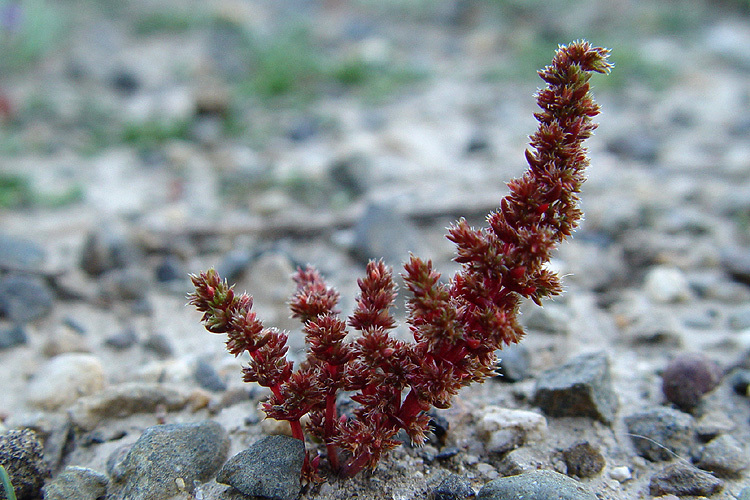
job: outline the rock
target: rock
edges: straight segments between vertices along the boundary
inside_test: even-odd
[[[131,95],[138,91],[141,86],[139,79],[133,72],[125,69],[118,69],[111,77],[111,86],[117,91],[127,95]]]
[[[659,143],[657,139],[651,135],[643,132],[636,132],[627,134],[611,139],[607,144],[607,150],[612,153],[621,157],[646,163],[654,163],[658,157],[659,149]]]
[[[230,443],[226,430],[219,424],[210,420],[196,423],[159,425],[146,429],[121,462],[114,465],[112,472],[112,481],[107,498],[111,500],[166,500],[178,494],[182,488],[192,493],[194,481],[204,482],[211,479],[227,458]]]
[[[105,345],[115,350],[120,351],[130,348],[137,343],[138,337],[135,329],[131,327],[128,327],[123,330],[108,337],[105,341]]]
[[[720,259],[724,270],[736,281],[746,285],[750,285],[750,251],[743,248],[726,248],[721,251]]]
[[[678,410],[665,407],[657,407],[652,409],[626,416],[624,420],[629,434],[638,454],[652,461],[664,461],[687,456],[693,445],[694,440],[693,435],[694,420],[691,416]]]
[[[354,240],[352,244],[352,254],[364,263],[372,259],[382,259],[391,266],[397,266],[407,259],[410,252],[421,254],[416,230],[413,224],[402,214],[389,205],[384,203],[382,204],[370,204],[363,215],[354,228]]]
[[[209,391],[222,392],[227,389],[227,384],[219,375],[212,365],[204,360],[199,360],[196,364],[194,370],[193,375],[199,386]]]
[[[621,483],[632,479],[632,474],[630,470],[627,466],[618,466],[610,469],[609,471],[609,475],[612,479]]]
[[[163,334],[157,332],[151,334],[144,340],[142,345],[145,350],[156,354],[159,358],[164,359],[172,357],[174,354],[174,349],[169,339]]]
[[[667,466],[663,469],[652,476],[649,487],[651,495],[656,496],[672,494],[679,496],[710,496],[719,491],[723,488],[723,482],[719,479],[688,464],[682,461],[678,461]]]
[[[740,442],[736,439],[729,435],[722,435],[710,441],[703,447],[695,461],[695,465],[701,469],[711,472],[720,477],[731,478],[740,476],[742,472],[750,466],[750,458]]]
[[[87,236],[81,251],[79,262],[82,269],[90,276],[96,277],[114,269],[121,269],[140,261],[141,252],[128,238],[123,230],[119,228],[113,228],[111,224],[103,224],[91,231]]]
[[[104,293],[107,298],[111,300],[126,300],[135,301],[144,300],[147,296],[150,285],[150,276],[146,269],[135,267],[129,267],[124,269],[116,269],[107,273],[102,284]]]
[[[185,270],[182,263],[179,258],[173,255],[166,255],[155,268],[155,278],[157,282],[166,283],[185,279],[188,273]]]
[[[530,442],[543,440],[547,433],[547,423],[545,417],[530,411],[510,409],[493,406],[488,406],[483,409],[477,424],[478,435],[483,442],[487,451],[495,453],[504,453]]]
[[[750,396],[750,369],[744,369],[740,368],[732,371],[728,377],[730,386],[736,394],[744,396]]]
[[[276,435],[266,437],[256,442],[252,446],[229,459],[219,472],[216,479],[217,482],[230,485],[246,495],[251,496],[255,495],[274,500],[295,500],[301,492],[301,485],[300,478],[304,461],[305,451],[304,443],[300,440],[286,436]]]
[[[547,470],[539,470],[513,476],[496,479],[485,484],[478,493],[477,500],[597,500],[596,496],[578,481],[559,473]]]
[[[732,312],[728,317],[728,325],[731,329],[736,330],[744,330],[750,328],[750,307],[745,306],[738,309]]]
[[[12,274],[0,278],[0,315],[15,323],[25,323],[45,317],[51,312],[53,304],[53,295],[42,279],[30,276]]]
[[[27,400],[30,405],[39,408],[52,411],[65,408],[76,402],[79,398],[97,393],[104,388],[106,380],[103,365],[94,355],[79,353],[66,353],[52,358],[39,369],[29,383]]]
[[[109,482],[108,478],[103,474],[88,468],[75,466],[67,466],[63,471],[43,488],[44,500],[97,500],[105,496]]]
[[[0,350],[6,349],[20,345],[24,345],[29,341],[24,326],[19,324],[15,325],[7,328],[0,329]]]
[[[106,391],[79,399],[70,410],[71,419],[74,425],[86,431],[92,430],[103,420],[115,418],[120,418],[139,413],[152,413],[162,409],[166,411],[175,411],[183,409],[188,404],[188,397],[174,389],[158,384],[129,383],[112,386]]]
[[[745,486],[740,492],[737,497],[737,500],[750,500],[750,486]]]
[[[606,462],[599,449],[586,442],[582,442],[574,445],[567,449],[563,450],[563,458],[567,467],[567,474],[571,476],[576,476],[580,478],[589,478],[595,476],[600,473],[606,464]]]
[[[689,284],[685,276],[682,271],[676,268],[661,266],[657,266],[648,271],[644,281],[644,287],[646,292],[655,302],[662,303],[674,303],[688,300],[691,296],[691,292]]]
[[[569,310],[563,306],[554,304],[545,304],[545,307],[532,307],[523,311],[521,318],[522,324],[526,329],[552,334],[566,332],[571,320],[571,315]]]
[[[731,433],[736,427],[736,423],[723,410],[716,408],[711,408],[706,411],[702,411],[700,416],[695,423],[695,433],[703,442],[707,442],[722,434]]]
[[[531,355],[528,348],[523,344],[511,344],[496,352],[498,360],[496,372],[497,370],[498,376],[494,379],[503,382],[517,382],[525,379],[530,376]]]
[[[303,142],[313,137],[319,133],[322,127],[321,121],[318,117],[306,115],[297,119],[287,130],[286,135],[292,142]]]
[[[533,403],[538,406],[548,415],[555,417],[563,417],[568,416],[593,418],[607,424],[613,421],[618,405],[617,398],[612,387],[608,358],[603,352],[580,355],[562,366],[545,371],[538,378],[534,392]]]
[[[28,429],[18,430],[13,429],[0,434],[0,462],[5,468],[19,500],[37,498],[49,472],[43,456],[43,446],[36,433]]]
[[[9,270],[19,272],[40,270],[45,260],[45,252],[42,247],[31,241],[0,233],[0,269]]]
[[[366,156],[362,155],[353,155],[341,158],[334,161],[329,168],[328,173],[334,185],[346,191],[353,198],[359,197],[366,193],[369,188],[372,184],[369,175],[372,165]]]
[[[252,254],[246,250],[232,250],[223,257],[216,267],[217,272],[221,278],[227,280],[230,284],[238,281],[244,274],[254,258]]]
[[[666,398],[684,411],[688,411],[694,408],[700,401],[703,395],[716,387],[721,379],[721,369],[715,362],[698,353],[684,353],[674,358],[668,365],[662,375],[662,390]]]
[[[44,447],[44,460],[51,472],[57,470],[66,452],[69,452],[72,437],[70,421],[67,415],[62,413],[42,412],[34,412],[32,413],[17,413],[5,422],[9,428],[26,429],[33,431]]]
[[[511,476],[537,470],[543,467],[548,461],[546,457],[537,452],[533,448],[527,447],[521,447],[511,451],[504,455],[502,459],[497,465],[497,471],[503,476]]]
[[[461,476],[451,473],[433,490],[434,500],[465,500],[476,495],[469,481]]]

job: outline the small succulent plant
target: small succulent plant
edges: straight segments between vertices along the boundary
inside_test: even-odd
[[[383,454],[401,444],[398,434],[402,429],[415,445],[424,444],[429,427],[428,409],[450,407],[452,397],[463,387],[493,375],[497,350],[521,340],[524,333],[516,318],[521,300],[530,299],[539,305],[544,298],[562,293],[560,278],[547,267],[551,252],[573,232],[582,216],[577,200],[588,161],[583,143],[597,127],[591,120],[599,111],[588,90],[591,72],[607,73],[611,67],[606,49],[594,47],[584,40],[559,47],[551,64],[538,73],[547,86],[537,93],[539,126],[525,154],[529,167],[525,175],[508,183],[510,192],[487,218],[487,227],[473,228],[463,218],[450,227],[447,237],[456,244],[460,270],[446,283],[430,262],[411,255],[402,274],[409,294],[407,319],[414,342],[397,341],[390,333],[397,324],[390,311],[397,293],[391,270],[380,261],[371,261],[358,283],[360,291],[354,312],[345,321],[337,309],[339,295],[312,266],[297,271],[293,278],[297,288],[290,302],[292,314],[302,322],[308,348],[307,359],[296,367],[287,358],[287,333],[265,326],[252,310],[252,296],[237,293],[213,270],[191,276],[195,289],[188,299],[203,315],[202,322],[210,332],[227,335],[226,349],[236,356],[249,353],[249,364],[243,368],[243,380],[269,388],[271,395],[262,407],[269,418],[288,421],[294,437],[304,440],[306,434],[325,444],[329,469],[345,477],[375,466]],[[358,405],[351,415],[340,414],[336,405],[338,394],[349,391]],[[316,478],[320,455],[306,460],[305,477]],[[355,340],[347,340],[351,328],[359,332]],[[302,416],[310,417],[303,430]]]

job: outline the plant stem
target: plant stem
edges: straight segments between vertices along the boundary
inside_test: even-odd
[[[337,420],[336,401],[335,390],[329,392],[326,397],[326,410],[324,436],[328,453],[329,463],[333,471],[338,471],[341,467],[339,462],[337,446],[330,442],[335,430],[335,421]]]

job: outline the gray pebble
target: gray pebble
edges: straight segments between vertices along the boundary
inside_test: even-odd
[[[693,417],[676,409],[664,407],[659,407],[627,416],[624,420],[632,441],[639,455],[653,461],[661,461],[670,460],[674,458],[687,456],[693,444],[693,433],[694,421]]]
[[[721,263],[725,271],[737,282],[745,284],[750,284],[750,251],[738,248],[725,248],[721,254]]]
[[[225,391],[227,388],[227,384],[219,375],[212,365],[204,360],[199,360],[196,364],[193,373],[195,379],[199,386],[210,391],[221,392]]]
[[[101,498],[106,494],[109,481],[107,477],[103,474],[88,468],[75,466],[67,466],[62,472],[43,488],[44,496],[44,500],[96,500]]]
[[[739,368],[731,372],[728,377],[730,386],[736,394],[744,396],[750,396],[750,369]]]
[[[663,469],[652,476],[650,483],[650,493],[654,496],[666,495],[689,496],[710,496],[721,490],[723,486],[723,482],[719,479],[708,473],[700,470],[682,461],[678,461],[667,466]]]
[[[373,259],[383,258],[386,263],[392,266],[398,265],[408,258],[409,251],[419,255],[421,247],[418,243],[419,239],[415,227],[407,218],[392,207],[386,204],[373,205],[368,206],[363,216],[356,224],[354,231],[354,240],[352,244],[352,253],[363,262]]]
[[[497,370],[498,376],[494,379],[503,382],[517,382],[525,379],[530,376],[531,355],[528,348],[523,344],[511,344],[496,353],[498,360],[496,372]]]
[[[747,486],[741,490],[737,497],[737,500],[750,500],[750,486]]]
[[[143,343],[143,348],[146,350],[155,354],[160,358],[164,359],[172,357],[174,353],[174,350],[169,340],[165,335],[158,333],[153,333],[146,338]]]
[[[138,337],[134,328],[129,327],[108,337],[105,341],[105,345],[113,349],[118,351],[127,349],[133,346],[138,341]]]
[[[171,388],[158,384],[129,383],[113,386],[106,390],[78,400],[70,409],[71,420],[76,427],[83,430],[92,430],[103,420],[115,418],[121,418],[140,413],[152,413],[160,409],[168,411],[175,411],[183,409],[188,401],[187,396]]]
[[[464,500],[468,498],[473,497],[475,493],[469,481],[461,476],[456,474],[450,474],[433,490],[434,500]]]
[[[8,430],[0,435],[0,462],[4,467],[14,487],[17,498],[21,499],[28,498],[37,498],[46,478],[49,474],[48,468],[44,461],[43,452],[43,444],[38,438],[36,433],[27,429],[21,430]]]
[[[662,376],[662,391],[668,400],[687,412],[692,409],[701,401],[702,396],[716,387],[721,378],[721,370],[715,362],[698,353],[684,353],[674,358],[665,369]]]
[[[736,330],[742,330],[750,328],[750,307],[747,306],[736,309],[733,313],[729,315],[728,320],[728,324],[731,329]]]
[[[45,258],[45,252],[43,248],[31,241],[0,233],[0,268],[9,270],[24,271],[39,270],[44,262]]]
[[[696,466],[702,469],[713,473],[720,477],[736,477],[740,475],[743,470],[747,469],[750,464],[750,460],[741,443],[730,435],[722,435],[712,440],[703,447],[695,463]]]
[[[29,341],[24,326],[18,324],[11,327],[0,329],[0,350],[6,349],[20,345],[26,344]]]
[[[545,371],[538,378],[533,397],[534,404],[540,407],[546,414],[556,417],[574,416],[591,418],[608,424],[613,421],[618,405],[617,397],[613,390],[608,359],[604,353],[600,352],[578,356],[562,366]]]
[[[80,267],[88,274],[94,277],[99,276],[111,270],[124,268],[140,260],[141,256],[140,250],[130,241],[122,230],[111,228],[107,223],[99,228],[90,232],[87,236],[80,253]]]
[[[24,323],[45,317],[51,312],[53,305],[53,296],[46,284],[39,278],[21,275],[8,275],[0,279],[0,314],[15,323]]]
[[[246,495],[255,495],[274,500],[295,500],[301,492],[301,484],[300,480],[305,453],[304,443],[300,440],[287,436],[275,435],[266,437],[256,442],[252,446],[229,459],[219,472],[216,479],[217,482],[230,485]]]
[[[204,482],[211,478],[226,460],[230,443],[226,430],[219,424],[210,420],[197,423],[158,425],[146,429],[121,462],[114,466],[108,500],[159,500],[171,498],[179,493],[181,488],[191,492],[195,480]]]
[[[567,467],[567,474],[581,478],[587,478],[595,476],[601,472],[606,463],[599,449],[586,442],[581,442],[570,447],[563,451],[563,458]]]
[[[596,500],[597,498],[590,490],[572,478],[556,472],[547,470],[538,470],[513,476],[496,479],[484,485],[478,494],[477,500]]]

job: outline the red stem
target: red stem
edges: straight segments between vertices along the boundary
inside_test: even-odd
[[[338,457],[338,448],[331,441],[331,439],[334,434],[335,428],[334,426],[337,419],[336,400],[335,390],[329,392],[326,397],[326,409],[325,420],[324,437],[328,454],[329,463],[333,471],[337,471],[341,468]]]
[[[352,477],[359,473],[367,464],[371,457],[371,453],[363,453],[357,457],[353,457],[341,468],[341,475],[345,477]]]

